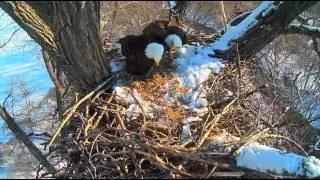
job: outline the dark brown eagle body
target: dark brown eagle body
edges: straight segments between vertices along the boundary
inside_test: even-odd
[[[143,33],[145,35],[152,39],[161,40],[159,41],[164,41],[167,36],[171,34],[175,34],[179,36],[181,38],[182,42],[182,44],[186,44],[187,42],[187,37],[184,31],[180,28],[178,24],[174,22],[170,22],[165,20],[158,20],[151,23],[144,28]]]
[[[168,28],[167,26],[166,32],[166,36],[170,35],[171,34],[175,34],[179,36],[182,41],[182,43],[183,45],[187,43],[187,37],[185,33],[181,28],[174,26],[169,26]]]
[[[163,41],[165,39],[166,35],[166,30],[169,23],[169,21],[161,20],[163,21],[158,20],[146,26],[143,30],[143,34],[151,38],[151,39],[155,39],[161,41]]]
[[[129,35],[125,37],[120,39],[119,41],[121,45],[121,47],[122,55],[126,57],[127,69],[128,72],[134,74],[144,74],[149,71],[149,70],[153,65],[154,61],[146,56],[145,51],[146,48],[148,44],[153,42],[164,45],[164,43],[160,41],[152,39],[144,35],[137,35],[139,36],[133,35]]]

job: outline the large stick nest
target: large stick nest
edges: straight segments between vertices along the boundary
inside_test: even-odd
[[[230,64],[223,71],[209,79],[206,83],[210,90],[207,95],[209,111],[202,116],[203,121],[195,121],[188,124],[191,131],[191,137],[181,143],[182,132],[186,124],[183,119],[194,116],[194,113],[183,108],[181,102],[175,102],[169,105],[163,98],[162,88],[168,81],[174,81],[174,77],[169,73],[163,75],[157,74],[146,81],[131,78],[128,84],[132,89],[136,89],[144,99],[152,102],[163,108],[152,119],[142,112],[135,120],[127,120],[123,112],[128,106],[119,104],[110,86],[97,92],[74,113],[68,125],[64,128],[56,145],[52,150],[51,157],[58,163],[66,163],[61,171],[62,177],[83,178],[197,178],[231,177],[235,178],[244,177],[251,178],[255,177],[274,178],[272,175],[253,172],[237,168],[235,158],[238,149],[244,144],[255,141],[281,149],[289,150],[303,155],[300,145],[308,136],[304,135],[294,139],[297,143],[287,138],[276,138],[282,135],[289,136],[287,131],[274,126],[275,121],[283,120],[283,112],[278,104],[265,95],[266,88],[260,85],[254,80],[252,62],[241,63],[241,77],[239,77],[237,66]],[[128,75],[119,75],[116,77],[124,79]],[[185,91],[176,87],[175,91]],[[161,117],[165,121],[158,121]],[[299,127],[300,131],[306,130]]]

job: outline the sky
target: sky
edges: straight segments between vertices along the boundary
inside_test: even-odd
[[[52,82],[44,65],[41,53],[41,49],[39,45],[32,41],[32,40],[27,34],[27,33],[20,28],[19,30],[12,39],[8,45],[0,49],[0,102],[1,104],[9,93],[10,87],[10,82],[15,80],[20,80],[24,81],[34,90],[33,97],[36,98],[41,98],[41,96],[47,92],[49,88],[53,86]],[[15,30],[20,27],[16,24],[11,24],[14,21],[0,9],[0,43],[8,39]],[[12,25],[7,26],[8,24]]]
[[[32,90],[33,88],[33,92],[31,95],[32,100],[39,100],[53,85],[48,73],[43,62],[40,46],[31,39],[26,32],[21,29],[8,15],[3,12],[0,7],[0,46],[4,42],[9,39],[12,34],[15,30],[19,29],[8,44],[4,47],[0,49],[0,104],[2,104],[5,98],[8,96],[10,88],[10,82],[23,80]],[[8,141],[12,136],[8,134],[9,130],[5,126],[5,124],[0,117],[0,144]],[[0,167],[0,179],[3,178],[11,177],[10,174],[9,167]]]

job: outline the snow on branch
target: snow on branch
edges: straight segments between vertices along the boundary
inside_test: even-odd
[[[249,12],[241,17],[236,18],[230,25],[230,29],[225,33],[222,36],[219,40],[215,42],[210,44],[211,47],[214,52],[214,57],[227,58],[229,59],[237,56],[238,52],[233,48],[235,44],[239,44],[239,53],[241,58],[246,58],[251,56],[263,49],[266,45],[270,43],[280,34],[284,32],[285,30],[294,19],[307,9],[316,3],[312,1],[297,1],[293,2],[277,1],[264,1],[251,12]]]
[[[174,1],[169,1],[170,9],[172,9],[176,6],[176,2]]]
[[[307,25],[315,26],[319,24],[320,23],[320,19],[314,17],[310,17],[306,18],[308,17],[302,17],[304,16],[300,15],[295,19],[301,22],[302,24]]]
[[[289,34],[303,34],[308,35],[312,37],[320,38],[320,27],[316,27],[308,25],[298,24],[291,24],[293,25],[289,25],[287,29],[286,29],[284,33]]]
[[[250,15],[239,24],[236,26],[231,26],[229,31],[226,32],[220,39],[220,40],[212,44],[211,44],[214,50],[225,51],[229,50],[231,47],[233,42],[237,41],[247,33],[254,27],[257,25],[259,17],[264,17],[270,14],[271,12],[279,7],[279,2],[269,1],[265,1],[259,5]]]

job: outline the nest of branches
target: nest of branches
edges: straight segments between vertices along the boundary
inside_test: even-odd
[[[64,128],[59,132],[61,136],[52,148],[50,157],[58,164],[63,164],[60,173],[60,177],[85,178],[224,178],[255,178],[274,178],[273,175],[249,171],[236,167],[235,158],[240,147],[254,141],[295,152],[304,155],[304,150],[298,143],[304,140],[302,136],[298,138],[281,136],[280,127],[274,126],[275,121],[284,117],[278,105],[263,93],[269,88],[264,85],[255,84],[251,62],[242,63],[238,66],[232,63],[217,75],[213,75],[205,84],[210,88],[207,95],[209,111],[203,117],[203,121],[189,123],[191,135],[186,141],[181,142],[181,135],[185,124],[182,119],[193,116],[192,112],[182,108],[181,102],[176,102],[169,106],[163,98],[164,95],[160,88],[175,78],[169,74],[165,75],[156,75],[147,81],[135,80],[131,81],[130,87],[136,89],[144,99],[151,101],[164,108],[158,115],[166,120],[161,122],[154,119],[148,119],[143,113],[134,120],[126,120],[122,111],[128,107],[118,104],[111,88],[98,88],[83,101],[77,103],[76,108],[70,110],[67,114],[71,114]],[[103,87],[113,84],[113,80],[121,76],[113,76]],[[185,91],[183,89],[176,87],[175,91]]]

